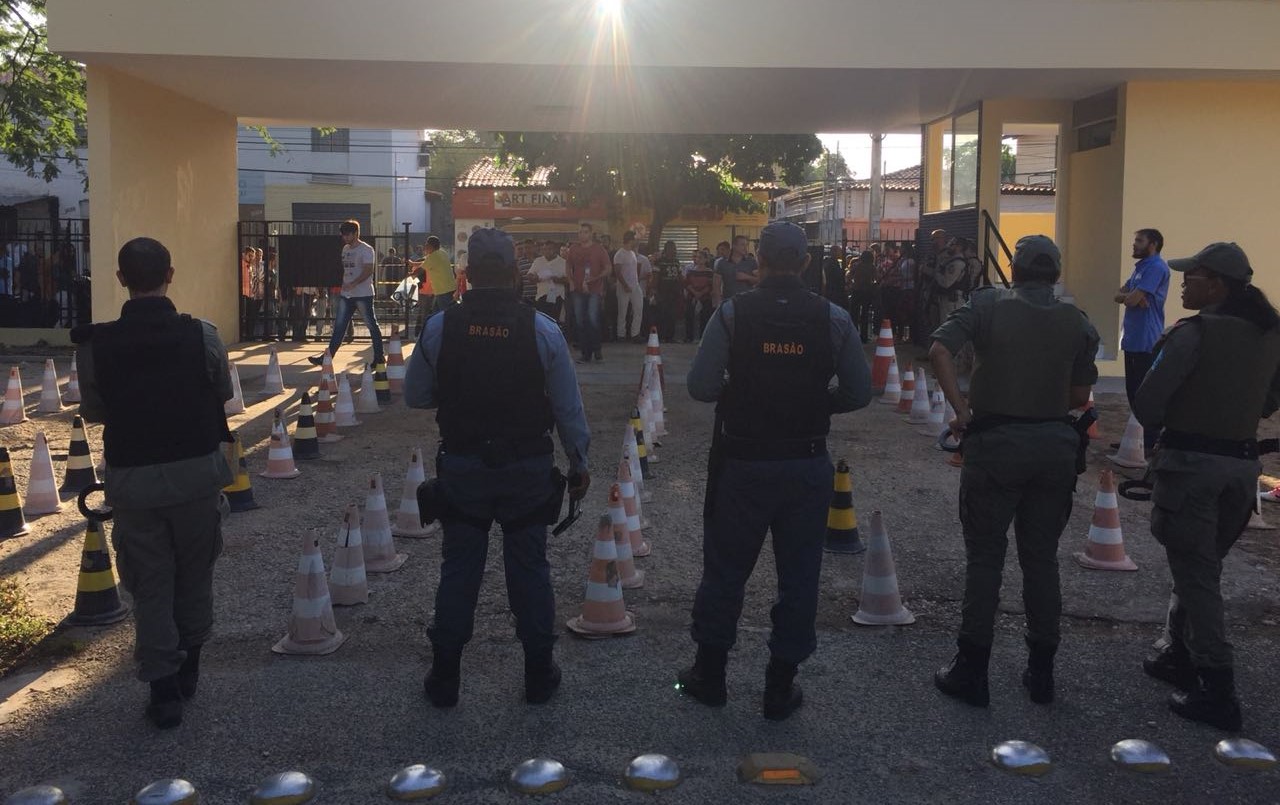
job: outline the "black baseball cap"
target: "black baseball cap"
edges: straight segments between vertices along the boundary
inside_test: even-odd
[[[1245,252],[1235,242],[1214,242],[1205,247],[1192,257],[1171,259],[1167,263],[1172,270],[1185,272],[1201,267],[1219,275],[1247,282],[1251,280],[1253,270]]]

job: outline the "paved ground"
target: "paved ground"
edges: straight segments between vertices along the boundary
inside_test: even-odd
[[[819,651],[801,672],[808,704],[788,722],[772,725],[759,716],[773,571],[766,559],[753,580],[730,670],[730,704],[716,711],[682,700],[673,690],[675,671],[689,660],[688,611],[700,568],[700,507],[712,408],[688,400],[681,383],[693,347],[666,346],[669,422],[649,513],[655,527],[644,589],[626,593],[640,629],[633,637],[600,642],[560,641],[566,683],[554,702],[541,708],[522,704],[520,664],[495,550],[481,600],[476,637],[465,658],[462,703],[452,713],[431,709],[420,695],[427,654],[423,633],[438,572],[438,540],[397,542],[411,557],[400,573],[373,577],[370,604],[337,612],[349,643],[329,658],[283,658],[268,650],[285,630],[299,538],[320,528],[329,562],[338,515],[372,468],[383,471],[394,508],[408,446],[434,444],[434,416],[394,404],[289,482],[253,479],[261,510],[232,516],[217,576],[218,635],[206,653],[200,694],[178,731],[155,733],[141,718],[146,689],[132,678],[129,654],[131,624],[61,633],[85,645],[27,692],[9,695],[44,667],[0,681],[0,794],[45,780],[64,786],[76,802],[116,803],[157,777],[180,775],[197,782],[206,803],[243,802],[256,779],[296,767],[322,782],[322,803],[377,802],[382,784],[402,765],[427,761],[451,776],[449,802],[510,802],[502,784],[516,762],[536,754],[559,758],[572,771],[573,784],[554,799],[578,804],[640,799],[618,782],[630,756],[656,750],[678,759],[687,779],[662,799],[674,802],[1217,802],[1280,802],[1280,775],[1231,773],[1210,756],[1220,733],[1183,722],[1165,710],[1166,687],[1143,677],[1137,666],[1161,619],[1169,580],[1160,551],[1146,528],[1149,505],[1121,501],[1127,548],[1142,570],[1129,575],[1084,571],[1070,557],[1083,547],[1106,443],[1118,438],[1126,414],[1122,394],[1099,394],[1105,433],[1081,482],[1061,553],[1067,621],[1059,674],[1059,702],[1048,709],[1029,704],[1018,682],[1021,664],[1019,573],[1012,557],[992,671],[993,707],[975,712],[936,693],[929,676],[951,653],[963,573],[955,497],[959,477],[925,436],[883,404],[835,420],[831,451],[854,465],[854,499],[864,524],[871,509],[881,509],[893,543],[902,592],[919,621],[903,628],[868,629],[851,624],[861,580],[862,557],[829,557],[824,566]],[[1255,532],[1228,560],[1225,580],[1249,737],[1280,749],[1280,700],[1268,685],[1280,644],[1280,581],[1274,564],[1276,532]],[[36,521],[31,536],[0,543],[0,571],[29,580],[39,606],[58,617],[71,607],[81,531],[74,516],[68,513]],[[581,373],[594,440],[589,514],[601,509],[643,354],[641,347],[621,346]],[[812,789],[754,789],[735,782],[734,767],[743,753],[792,750],[814,759],[826,776]],[[560,618],[577,614],[591,546],[591,516],[551,544]],[[991,745],[1013,737],[1037,742],[1050,752],[1057,768],[1039,780],[1008,776],[986,762]],[[1108,746],[1131,736],[1155,740],[1174,757],[1172,773],[1154,777],[1126,774],[1108,762]],[[270,408],[284,398],[258,403],[236,421],[252,447],[251,468],[262,468]],[[302,350],[285,353],[286,384],[316,381]],[[249,391],[266,361],[262,347],[237,355]],[[21,475],[31,449],[23,434],[3,429]],[[39,420],[49,429],[65,428],[66,415]]]

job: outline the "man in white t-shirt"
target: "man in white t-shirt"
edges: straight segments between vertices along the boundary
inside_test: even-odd
[[[639,334],[643,312],[644,290],[639,278],[639,264],[635,250],[636,234],[629,230],[624,233],[622,246],[614,256],[615,291],[618,308],[617,331],[619,339],[635,339]],[[627,316],[629,308],[631,312],[631,327],[627,328]]]
[[[566,262],[560,254],[559,244],[552,240],[547,240],[542,245],[542,254],[535,258],[528,272],[528,276],[536,281],[534,305],[539,310],[559,322],[565,295],[565,289],[568,283]]]
[[[340,225],[339,232],[344,245],[342,250],[343,280],[337,303],[335,327],[328,348],[330,355],[336,358],[338,349],[357,307],[361,310],[365,322],[373,341],[373,361],[375,366],[383,363],[383,343],[374,311],[374,271],[376,256],[373,247],[360,239],[360,223],[349,219]],[[321,365],[324,359],[322,354],[308,358],[313,365]]]

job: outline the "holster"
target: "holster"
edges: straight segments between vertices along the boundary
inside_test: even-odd
[[[1075,469],[1078,476],[1087,470],[1087,452],[1090,442],[1089,430],[1098,418],[1096,410],[1091,408],[1084,410],[1078,417],[1071,418],[1071,425],[1076,432],[1079,442],[1077,448]]]
[[[431,478],[420,484],[416,492],[420,520],[422,525],[426,526],[435,521],[445,519],[448,507],[447,502],[439,485],[438,478]]]
[[[519,528],[534,524],[543,525],[552,525],[558,522],[568,483],[566,478],[558,467],[553,466],[550,473],[550,479],[552,490],[545,502],[528,513],[511,521],[502,523],[504,528]]]

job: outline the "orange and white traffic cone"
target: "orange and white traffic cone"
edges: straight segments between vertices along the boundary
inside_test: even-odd
[[[77,403],[81,402],[81,394],[78,376],[78,371],[76,355],[73,351],[67,388],[62,400],[66,403]]]
[[[259,508],[254,498],[251,483],[251,478],[247,468],[247,462],[240,437],[237,431],[231,431],[233,439],[230,464],[234,477],[233,482],[222,490],[227,499],[232,513],[247,511]]]
[[[374,363],[373,385],[375,393],[375,397],[379,405],[388,405],[391,401],[391,390],[386,370],[385,360],[383,363]]]
[[[366,363],[360,388],[355,407],[356,414],[376,414],[382,412],[378,401],[374,384],[374,373],[372,364]]]
[[[337,627],[332,608],[332,604],[317,536],[309,535],[303,538],[303,549],[298,565],[294,587],[293,606],[287,634],[271,648],[275,653],[297,655],[324,655],[336,651],[347,638]]]
[[[1141,469],[1147,466],[1144,450],[1144,432],[1142,426],[1131,413],[1122,438],[1117,453],[1107,457],[1110,461],[1122,467],[1136,469]]]
[[[310,396],[307,391],[303,391],[301,398],[298,418],[291,447],[296,458],[302,460],[320,459],[320,453],[317,427],[312,409]]]
[[[398,325],[393,323],[387,351],[386,373],[391,393],[398,394],[403,394],[403,385],[406,372],[404,361],[402,344],[400,338]]]
[[[659,383],[664,394],[665,394],[665,378],[661,353],[661,349],[656,326],[652,326],[646,344],[645,365],[651,364],[655,366],[658,376]],[[642,371],[642,383],[643,381],[643,369]]]
[[[264,380],[263,395],[269,397],[284,393],[283,379],[278,355],[275,346],[269,346],[269,360]]]
[[[62,506],[54,476],[52,462],[45,435],[42,431],[37,431],[28,478],[25,512],[28,516],[37,516],[54,513],[60,510]]]
[[[636,568],[632,548],[632,533],[629,527],[630,516],[625,507],[619,483],[614,483],[610,489],[608,505],[608,510],[612,534],[614,539],[618,565],[618,571],[623,589],[635,589],[643,586],[644,573]]]
[[[68,625],[102,625],[118,622],[127,616],[129,609],[121,600],[101,522],[95,518],[89,518],[86,522],[86,529],[73,612],[65,619]]]
[[[29,527],[24,518],[22,502],[13,473],[8,449],[0,445],[0,540],[29,534]]]
[[[19,423],[26,420],[20,371],[17,366],[12,366],[10,370],[8,383],[3,404],[0,408],[0,425],[7,425]]]
[[[876,343],[871,376],[871,383],[873,391],[881,391],[886,387],[891,359],[895,354],[892,327],[891,321],[887,318],[882,320]]]
[[[345,437],[337,432],[335,412],[327,385],[322,382],[318,389],[318,394],[315,412],[315,423],[317,438],[320,443],[331,443],[340,441]]]
[[[276,479],[292,479],[301,474],[295,464],[290,444],[283,424],[279,419],[279,412],[277,408],[277,420],[271,432],[266,469],[259,473],[260,477]]]
[[[634,499],[637,516],[642,530],[648,530],[652,527],[650,522],[643,512],[640,490],[631,472],[631,456],[625,447],[620,461],[616,479],[619,484],[624,503],[629,497]],[[642,557],[648,555],[648,547],[635,546],[643,551],[636,556]]]
[[[348,505],[338,530],[337,547],[329,579],[329,584],[332,603],[336,606],[351,606],[368,603],[369,594],[364,560],[360,513],[357,506],[353,503]]]
[[[631,553],[635,558],[643,558],[651,555],[651,544],[644,538],[639,505],[639,501],[635,494],[634,484],[619,483],[620,498],[623,504],[630,541]]]
[[[1076,560],[1082,567],[1098,570],[1135,571],[1139,568],[1125,553],[1114,474],[1110,469],[1103,469],[1099,476],[1099,486],[1095,500],[1095,508],[1088,534],[1085,550],[1074,554]]]
[[[837,464],[833,482],[833,495],[829,508],[824,550],[828,552],[842,554],[858,554],[866,551],[866,547],[860,539],[857,516],[852,499],[852,486],[850,469],[845,459],[840,459]]]
[[[891,358],[883,395],[880,398],[879,402],[883,404],[897,405],[901,401],[902,391],[901,379],[895,356]]]
[[[77,414],[73,419],[70,442],[63,483],[59,489],[59,494],[63,496],[75,495],[88,486],[97,482],[97,478],[82,418]]]
[[[53,359],[46,359],[42,381],[41,395],[37,408],[37,413],[44,414],[61,412],[64,407],[58,385],[57,372]]]
[[[425,469],[421,448],[413,448],[405,478],[401,500],[392,532],[394,536],[406,538],[424,538],[432,536],[439,532],[441,526],[438,520],[424,526],[421,522],[417,493],[419,486],[425,482]]]
[[[348,377],[344,372],[339,379],[339,388],[335,405],[335,424],[338,428],[353,427],[363,424],[356,418],[353,397]]]
[[[851,620],[861,625],[904,625],[914,623],[916,617],[902,605],[889,538],[883,524],[881,511],[875,510],[870,513],[870,535],[865,561],[859,608]]]
[[[370,476],[363,517],[362,536],[366,571],[374,573],[389,573],[400,569],[408,558],[407,553],[397,553],[391,530],[381,475],[375,472]]]
[[[328,386],[331,397],[336,398],[339,392],[338,381],[333,366],[331,353],[326,349],[323,354],[321,370],[321,383]]]
[[[946,403],[944,394],[940,391],[934,391],[931,396],[930,409],[926,425],[920,432],[925,435],[936,438],[945,426],[946,420],[945,415]]]
[[[896,412],[900,414],[909,414],[913,404],[916,386],[915,373],[910,363],[906,369],[902,376],[900,397],[897,404]]]
[[[232,398],[224,402],[224,412],[227,416],[242,413],[246,410],[240,376],[238,368],[234,362],[229,362],[229,372],[230,382],[233,393]]]
[[[927,376],[922,367],[917,367],[915,371],[915,386],[914,395],[907,421],[912,424],[924,424],[928,422],[931,409],[930,398]]]
[[[581,614],[567,621],[566,626],[573,634],[587,638],[602,638],[633,633],[636,629],[633,615],[625,608],[615,540],[610,517],[604,514],[599,520]]]

